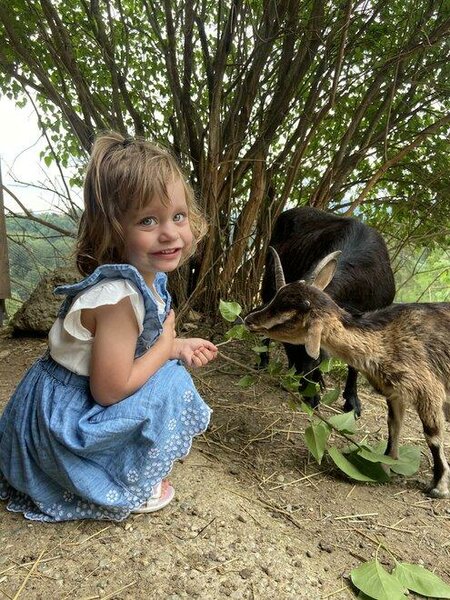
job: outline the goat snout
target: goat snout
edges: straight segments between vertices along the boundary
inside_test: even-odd
[[[243,323],[247,328],[248,329],[252,331],[260,331],[264,329],[264,328],[259,325],[256,318],[251,312],[250,314],[245,317],[243,321]]]

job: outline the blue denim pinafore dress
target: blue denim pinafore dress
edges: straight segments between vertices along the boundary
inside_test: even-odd
[[[54,361],[47,353],[32,366],[17,387],[0,420],[0,498],[8,501],[7,510],[23,513],[29,519],[50,522],[83,519],[124,520],[131,511],[147,500],[153,487],[171,471],[174,461],[188,454],[194,437],[207,429],[211,411],[199,395],[188,372],[178,361],[170,360],[153,375],[137,392],[114,405],[103,407],[94,401],[89,388],[89,378],[74,373]],[[139,272],[131,265],[103,265],[78,284],[57,287],[56,292],[67,296],[58,315],[64,318],[76,294],[106,278],[126,278],[133,282],[141,292],[145,306],[144,329],[137,342],[135,357],[142,355],[154,342],[162,331],[162,324],[170,308],[170,297],[166,288],[166,274],[156,274],[154,286],[166,305],[166,314],[159,317],[156,301]]]

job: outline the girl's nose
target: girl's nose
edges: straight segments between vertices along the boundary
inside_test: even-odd
[[[165,241],[169,241],[174,240],[178,238],[178,233],[176,225],[171,221],[162,224],[160,228],[160,232],[159,236],[161,240]]]

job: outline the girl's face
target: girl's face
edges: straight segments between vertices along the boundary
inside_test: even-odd
[[[179,179],[167,185],[168,205],[166,206],[156,197],[143,209],[126,216],[124,224],[125,246],[125,261],[137,268],[148,285],[152,284],[156,272],[170,272],[177,268],[181,259],[192,247],[193,237],[188,218],[188,210],[183,183]]]

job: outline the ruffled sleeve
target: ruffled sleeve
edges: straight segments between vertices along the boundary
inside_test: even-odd
[[[139,335],[142,333],[145,310],[144,302],[141,294],[136,286],[128,280],[124,279],[113,279],[111,280],[103,280],[99,283],[83,291],[77,295],[66,315],[63,322],[63,327],[66,332],[77,339],[85,341],[93,339],[92,333],[81,324],[81,310],[95,308],[99,306],[116,304],[128,296],[131,302],[139,329]]]

